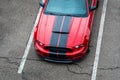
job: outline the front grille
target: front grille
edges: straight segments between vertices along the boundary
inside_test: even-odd
[[[72,49],[67,48],[55,47],[48,46],[44,48],[47,50],[50,50],[52,52],[60,52],[61,53],[72,52]]]

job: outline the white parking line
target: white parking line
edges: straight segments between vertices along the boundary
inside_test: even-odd
[[[18,71],[19,74],[21,74],[25,64],[27,57],[29,53],[30,48],[33,40],[34,30],[38,22],[40,16],[41,8],[40,8],[36,18],[36,20],[33,28],[28,42],[27,45],[27,47],[25,49],[24,54],[21,61]]]
[[[40,14],[42,10],[42,8],[40,8],[36,18],[36,20],[33,28],[28,42],[27,45],[27,47],[25,49],[24,54],[21,61],[20,65],[18,69],[18,73],[21,74],[23,70],[27,57],[29,53],[30,48],[33,40],[34,30],[39,20]],[[45,2],[45,0],[41,0],[44,2]]]
[[[97,72],[98,65],[100,53],[101,46],[103,33],[105,20],[106,12],[108,0],[104,0],[102,12],[101,18],[99,31],[97,43],[95,55],[95,58],[93,68],[92,76],[91,80],[96,80]]]

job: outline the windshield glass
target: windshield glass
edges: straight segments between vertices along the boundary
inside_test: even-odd
[[[87,16],[87,15],[86,0],[48,0],[48,3],[46,7],[45,12],[46,14],[61,15],[66,16],[64,15],[68,16],[72,16],[85,17]]]

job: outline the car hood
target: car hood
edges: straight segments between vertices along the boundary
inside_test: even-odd
[[[88,26],[88,18],[80,18],[76,17],[64,16],[57,16],[51,15],[41,14],[38,25],[37,26],[37,40],[38,40],[44,44],[46,45],[44,46],[61,47],[71,47],[76,46],[82,44],[84,44],[84,41],[88,41],[88,37],[90,37],[86,34],[90,32],[90,30]]]

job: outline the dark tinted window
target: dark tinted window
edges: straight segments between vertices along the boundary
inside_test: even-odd
[[[88,0],[89,6],[91,6],[92,2],[92,0]]]
[[[87,15],[86,0],[48,0],[48,4],[47,4],[45,12],[46,14],[61,15],[76,16],[82,17],[86,17]]]

